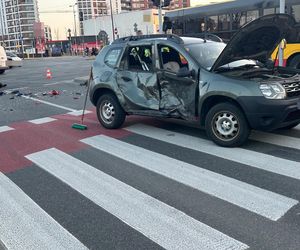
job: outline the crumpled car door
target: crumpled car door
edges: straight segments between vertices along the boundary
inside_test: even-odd
[[[138,71],[118,70],[117,75],[117,82],[120,90],[127,100],[127,104],[133,110],[143,110],[148,109],[155,110],[159,110],[159,92],[157,82],[157,74],[153,72],[148,72]]]

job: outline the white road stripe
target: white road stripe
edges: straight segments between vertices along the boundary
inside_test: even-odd
[[[252,131],[252,132],[249,138],[253,140],[263,142],[280,146],[287,147],[300,150],[300,139],[288,136],[281,135],[269,133],[266,133],[258,131]]]
[[[226,148],[217,146],[210,141],[196,137],[191,136],[179,133],[141,124],[137,124],[126,128],[125,129],[134,133],[138,134],[186,148],[201,152],[233,161],[243,164],[247,167],[247,165],[253,167],[278,174],[286,176],[300,180],[300,163],[295,161],[287,160],[277,157],[261,153],[240,148]]]
[[[44,249],[88,249],[67,231],[43,210],[9,179],[4,174],[0,173],[0,237],[7,249],[11,250]]]
[[[73,116],[81,116],[83,112],[83,110],[77,110],[72,112],[66,113]],[[93,113],[91,112],[93,111],[86,110],[85,109],[85,114]]]
[[[28,155],[27,158],[48,172],[61,180],[80,193],[130,226],[166,249],[208,249],[212,250],[231,249],[246,249],[248,246],[202,223],[148,195],[139,191],[128,185],[94,168],[87,164],[56,149],[51,149]]]
[[[28,122],[38,125],[47,123],[52,122],[58,120],[50,117],[46,117],[44,118],[36,119],[28,121]]]
[[[66,81],[62,81],[51,83],[45,84],[42,86],[49,86],[62,84],[69,83],[73,83],[73,80],[64,80]]]
[[[1,126],[0,129],[0,133],[1,133],[14,130],[15,129],[8,126]]]
[[[214,196],[231,203],[272,220],[277,220],[287,212],[292,207],[299,202],[286,197],[251,185],[213,172],[151,151],[102,135],[85,139],[81,141],[91,146],[114,156],[135,164],[140,167],[147,169],[201,191]]]
[[[22,95],[22,97],[28,99],[38,102],[51,106],[62,109],[72,112],[78,111],[77,110],[63,106],[52,103],[39,99],[27,96]]]

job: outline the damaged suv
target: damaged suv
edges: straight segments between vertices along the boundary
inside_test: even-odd
[[[183,37],[172,35],[156,35],[121,38],[104,48],[97,57],[92,67],[90,97],[91,101],[97,108],[98,119],[105,128],[119,128],[124,122],[126,115],[139,115],[157,117],[179,118],[190,121],[198,120],[201,125],[205,128],[209,137],[218,145],[230,147],[242,145],[247,139],[252,129],[269,131],[279,128],[292,128],[300,123],[300,73],[293,69],[275,67],[269,60],[271,54],[281,41],[295,34],[294,26],[296,21],[290,16],[283,14],[276,14],[262,17],[248,24],[239,30],[227,44],[206,39]]]

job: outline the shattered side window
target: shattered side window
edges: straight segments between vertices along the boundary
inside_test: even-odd
[[[116,66],[117,62],[122,50],[121,48],[115,48],[111,50],[107,53],[107,54],[104,61],[105,61],[106,64],[113,67]]]
[[[152,46],[150,45],[146,45],[148,46],[139,46],[129,47],[128,52],[128,57],[127,55],[128,61],[128,70],[135,71],[152,71],[153,69],[152,54],[153,56],[152,50]]]

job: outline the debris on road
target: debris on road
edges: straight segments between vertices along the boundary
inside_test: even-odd
[[[59,91],[55,90],[53,90],[49,92],[50,97],[51,96],[55,96],[60,94]]]
[[[3,88],[7,86],[7,84],[4,84],[0,83],[0,88]]]

